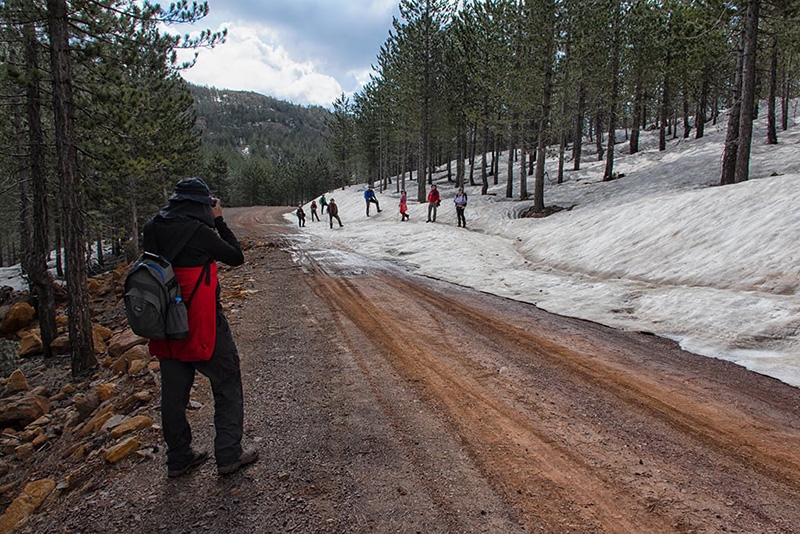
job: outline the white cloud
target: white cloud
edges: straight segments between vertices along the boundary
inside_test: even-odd
[[[359,87],[362,87],[367,84],[370,80],[371,75],[375,72],[374,71],[371,66],[369,69],[365,69],[358,71],[351,71],[347,73],[354,78],[358,84]]]
[[[225,43],[213,49],[201,50],[195,66],[181,74],[190,83],[228,89],[252,91],[301,104],[328,106],[342,93],[341,84],[333,77],[319,71],[317,65],[310,61],[299,61],[292,57],[283,45],[277,43],[274,34],[267,28],[239,22],[221,24],[217,31],[228,28],[228,35]]]

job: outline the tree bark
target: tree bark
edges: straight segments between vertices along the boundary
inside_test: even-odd
[[[575,120],[575,124],[573,146],[573,170],[580,170],[582,147],[583,132],[585,116],[586,96],[586,89],[581,83],[578,90],[578,103]]]
[[[500,134],[495,134],[492,140],[492,178],[494,182],[494,186],[501,182],[500,181]]]
[[[417,166],[418,198],[418,202],[422,203],[426,202],[427,196],[426,176],[425,155],[424,157],[425,149],[425,143],[423,139],[424,135],[420,131],[418,141]]]
[[[68,297],[69,331],[72,374],[77,377],[97,365],[94,353],[92,329],[87,290],[87,271],[84,247],[85,235],[81,199],[81,186],[78,174],[77,151],[69,44],[67,0],[47,0],[49,33],[51,45],[51,63],[55,136],[59,171],[66,259],[66,273]]]
[[[639,149],[639,142],[640,132],[642,125],[642,91],[641,73],[639,73],[635,90],[634,103],[631,131],[629,142],[629,153],[632,154],[638,153]]]
[[[783,69],[784,71],[783,76],[782,91],[781,114],[781,127],[782,131],[786,131],[788,128],[789,108],[791,89],[791,78],[789,74],[790,70],[787,64]]]
[[[755,114],[756,78],[756,57],[760,0],[749,0],[748,4],[743,55],[742,98],[739,126],[739,145],[736,157],[735,182],[738,183],[749,180],[749,168],[752,138],[752,125]]]
[[[613,51],[611,71],[611,86],[609,106],[609,118],[608,143],[603,181],[611,181],[614,177],[613,168],[614,164],[615,146],[615,134],[617,118],[617,103],[619,91],[620,46],[621,47],[620,39],[621,15],[619,11],[618,3],[612,16],[614,23],[614,33],[612,43]]]
[[[688,88],[685,80],[684,79],[683,96],[682,102],[683,110],[683,138],[688,139],[690,135],[691,128],[690,121],[689,108],[690,110],[689,101]]]
[[[507,171],[506,194],[506,198],[513,198],[513,171],[515,160],[514,130],[513,125],[510,125],[508,135],[508,160]]]
[[[549,129],[553,88],[556,22],[555,13],[555,6],[553,2],[549,2],[546,32],[547,44],[543,58],[544,68],[543,72],[541,114],[537,144],[536,164],[534,184],[534,210],[543,212],[545,208],[544,193],[544,178],[546,159],[546,148]]]
[[[470,170],[469,175],[469,181],[471,187],[476,185],[474,177],[475,164],[477,141],[477,123],[473,126],[472,130],[469,159]]]
[[[48,241],[49,232],[47,182],[45,166],[45,146],[41,114],[41,78],[39,62],[40,45],[35,35],[35,29],[31,26],[27,26],[24,31],[25,36],[26,62],[28,73],[27,110],[30,159],[30,176],[33,195],[32,248],[27,251],[28,260],[26,268],[31,287],[31,294],[35,296],[44,356],[46,360],[54,355],[51,346],[57,335],[55,291],[53,285],[54,281],[47,268],[47,258],[50,252]]]
[[[671,63],[671,54],[668,50],[666,58],[664,74],[662,86],[662,93],[660,113],[659,147],[660,152],[666,150],[666,128],[670,102],[669,81],[668,71]]]
[[[697,106],[695,123],[696,127],[695,139],[703,138],[704,134],[704,129],[706,121],[706,112],[708,105],[708,100],[709,82],[706,68],[701,85],[700,97]]]
[[[520,137],[520,150],[521,154],[519,163],[520,169],[520,200],[528,200],[527,185],[528,174],[527,155],[527,133],[524,128],[521,128],[522,135]]]
[[[459,132],[457,138],[457,149],[456,172],[456,188],[464,186],[465,180],[465,165],[467,161],[467,135],[465,126],[463,124],[459,126]]]
[[[769,74],[767,102],[768,106],[767,125],[767,144],[778,144],[776,121],[776,109],[778,66],[778,38],[775,34],[772,39]]]
[[[487,157],[489,146],[489,139],[490,131],[489,133],[488,123],[484,123],[483,129],[482,140],[481,173],[481,195],[486,195],[488,192],[489,182],[488,184]]]
[[[594,126],[595,134],[595,142],[597,157],[597,161],[602,161],[604,154],[603,142],[602,125],[603,119],[602,114],[598,111],[595,115],[594,120],[595,128]]]

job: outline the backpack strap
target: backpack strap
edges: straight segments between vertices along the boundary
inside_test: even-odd
[[[188,298],[189,299],[184,299],[185,305],[188,308],[204,277],[207,285],[211,283],[210,275],[211,271],[210,268],[211,262],[207,262],[203,267],[192,291]]]

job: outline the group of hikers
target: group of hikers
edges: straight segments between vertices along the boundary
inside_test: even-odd
[[[465,213],[468,197],[463,187],[459,187],[453,200],[455,207],[458,227],[467,228]],[[441,197],[436,184],[432,184],[427,197],[427,222],[436,222],[437,211],[441,203]],[[327,200],[324,194],[319,199],[319,210],[323,215],[327,207],[329,218],[330,226],[332,230],[334,219],[338,221],[340,228],[343,224],[338,214],[338,206],[333,198]],[[382,211],[374,190],[374,186],[370,185],[364,192],[364,197],[366,205],[366,216],[370,217],[370,206],[375,203],[378,214]],[[410,220],[408,209],[407,191],[401,190],[399,209],[402,221]],[[295,212],[300,228],[305,226],[306,214],[301,203]],[[311,201],[310,208],[312,221],[319,220],[317,199]]]
[[[330,223],[330,227],[333,228],[333,224],[334,218],[338,223],[341,228],[343,224],[338,214],[338,206],[333,198],[328,201],[323,193],[319,200],[319,210],[323,215],[327,207]],[[300,227],[304,227],[306,216],[302,204],[300,204],[295,212],[295,213],[298,218],[298,223]],[[320,222],[320,218],[318,214],[318,205],[316,200],[312,200],[310,205],[311,217],[312,222],[315,220]]]

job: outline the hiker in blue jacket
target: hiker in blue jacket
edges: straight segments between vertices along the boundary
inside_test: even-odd
[[[380,214],[381,210],[377,198],[374,191],[374,187],[370,184],[369,187],[365,190],[364,195],[365,200],[366,204],[366,214],[369,218],[370,214],[370,204],[376,204],[377,210]]]

